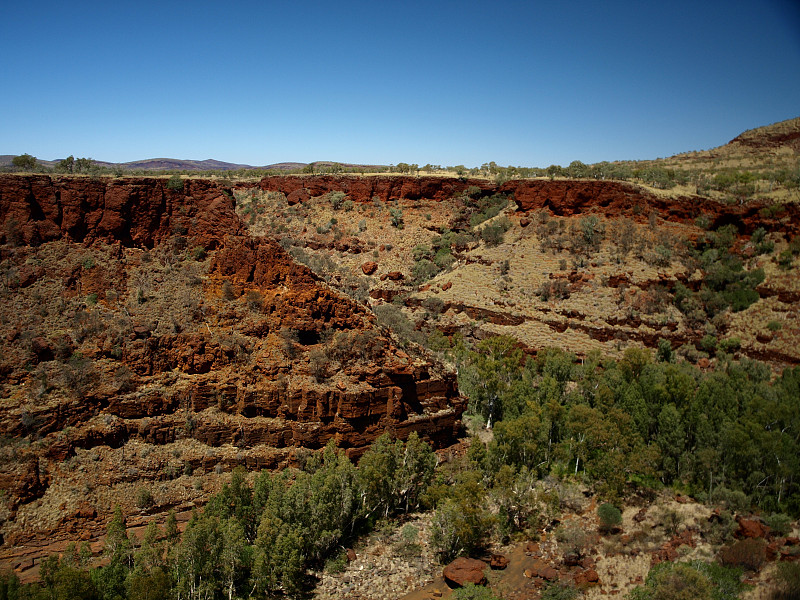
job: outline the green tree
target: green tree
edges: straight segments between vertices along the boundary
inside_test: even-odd
[[[222,547],[219,559],[219,567],[221,579],[222,589],[228,600],[233,600],[238,585],[242,580],[243,571],[247,558],[246,550],[247,546],[244,529],[237,519],[230,518],[223,521],[221,527]]]
[[[458,479],[450,489],[450,497],[445,499],[436,509],[432,522],[431,543],[440,561],[445,563],[460,555],[469,553],[483,546],[485,539],[493,524],[493,519],[485,507],[485,488],[480,474],[474,471],[460,473]]]
[[[300,531],[284,522],[270,511],[266,511],[261,520],[255,543],[254,562],[252,572],[252,582],[255,590],[268,596],[282,590],[291,595],[300,590],[303,583],[305,557],[302,552],[303,544]]]
[[[656,436],[656,442],[661,450],[662,480],[666,483],[671,483],[679,476],[681,469],[680,460],[685,447],[685,433],[681,416],[674,404],[668,403],[660,412],[658,418],[658,432]]]
[[[202,600],[214,597],[220,587],[221,582],[217,569],[220,562],[220,556],[222,549],[222,538],[219,531],[219,519],[215,517],[207,518],[195,515],[189,522],[176,551],[176,556],[174,568],[176,589],[180,597],[192,600]]]
[[[610,503],[605,503],[597,508],[597,513],[600,523],[600,528],[602,532],[609,532],[622,523],[622,516],[621,512],[617,507]]]
[[[12,159],[12,163],[14,167],[20,170],[25,171],[32,171],[36,168],[37,162],[37,158],[26,153],[18,156],[16,156]]]
[[[66,158],[62,160],[57,164],[56,169],[58,172],[67,173],[73,173],[75,165],[75,161],[74,156],[71,155]]]
[[[81,173],[88,173],[93,167],[93,160],[90,158],[78,158],[74,160],[74,172]]]
[[[169,576],[169,569],[166,560],[164,543],[159,540],[160,530],[154,520],[149,523],[144,535],[140,548],[134,555],[134,569],[127,575],[126,583],[128,600],[165,600],[169,597],[172,583]]]
[[[92,578],[97,588],[100,592],[104,600],[124,600],[127,594],[126,580],[133,566],[133,546],[127,534],[126,522],[121,507],[117,505],[107,529],[104,552],[109,561],[108,565],[92,571]]]
[[[211,499],[206,507],[205,514],[214,515],[222,519],[234,518],[240,524],[247,539],[251,541],[255,538],[257,527],[256,517],[253,507],[253,492],[246,481],[246,472],[244,467],[237,467],[232,472],[230,481],[223,485],[222,490]]]

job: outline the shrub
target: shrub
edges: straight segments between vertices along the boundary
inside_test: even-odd
[[[775,586],[771,595],[771,600],[795,600],[800,597],[800,562],[783,562],[778,565],[775,581]]]
[[[347,198],[344,192],[340,191],[330,191],[327,195],[330,202],[334,210],[338,210],[343,204]]]
[[[719,555],[720,561],[724,566],[731,567],[742,567],[748,570],[757,572],[762,568],[766,561],[766,555],[765,550],[766,542],[761,539],[748,538],[734,542],[734,543],[721,549]]]
[[[730,510],[737,512],[745,512],[751,508],[750,498],[746,494],[740,490],[732,490],[725,487],[717,487],[709,496],[709,502],[716,504],[721,504]]]
[[[328,369],[330,362],[326,353],[322,349],[316,348],[309,353],[309,369],[311,373],[317,381],[322,381],[328,377]]]
[[[184,183],[180,175],[174,174],[168,181],[166,187],[171,190],[176,191],[182,191],[184,188]]]
[[[263,305],[263,297],[258,291],[254,290],[249,290],[246,295],[246,301],[249,308],[254,311],[260,311]]]
[[[325,571],[332,574],[341,573],[346,570],[348,561],[346,551],[341,550],[329,558],[325,561]]]
[[[564,555],[576,555],[581,558],[585,553],[590,542],[588,533],[576,522],[572,522],[559,526],[556,530],[555,534],[561,550]]]
[[[140,488],[137,493],[136,500],[136,505],[141,509],[145,509],[150,507],[154,505],[154,500],[152,494],[149,489],[145,488]]]
[[[486,587],[482,586],[478,586],[472,583],[466,583],[463,587],[455,589],[450,596],[453,600],[501,600],[501,598],[492,593],[492,591]]]
[[[428,259],[424,258],[414,263],[411,273],[414,280],[418,282],[423,282],[435,276],[440,270],[436,265]]]
[[[789,270],[792,268],[794,257],[793,253],[788,249],[781,252],[778,257],[778,265],[781,269],[785,270]]]
[[[719,344],[719,347],[723,352],[730,353],[734,352],[740,349],[741,345],[741,340],[737,337],[731,337],[722,340]]]
[[[672,362],[674,355],[671,344],[668,340],[662,338],[658,340],[657,353],[657,357],[660,362]]]
[[[576,227],[571,233],[573,240],[573,251],[588,250],[597,250],[605,236],[605,226],[596,215],[590,215],[580,219]]]
[[[662,563],[652,569],[648,575],[645,586],[635,589],[629,597],[636,600],[642,599],[665,600],[709,600],[713,599],[711,582],[708,578],[687,564],[679,563]]]
[[[620,510],[615,506],[609,503],[603,503],[597,510],[598,517],[600,521],[600,530],[605,533],[610,532],[621,524],[622,520],[622,515]]]
[[[437,297],[433,296],[425,299],[422,303],[423,308],[429,312],[437,315],[441,313],[444,309],[444,301]]]
[[[787,536],[792,530],[792,519],[788,515],[782,514],[773,514],[765,519],[766,523],[775,534],[779,536]]]
[[[236,294],[231,282],[227,280],[223,282],[221,290],[223,299],[230,301],[236,298]]]
[[[547,585],[540,596],[541,600],[573,600],[579,597],[579,591],[572,585],[568,583],[554,582]]]
[[[414,325],[403,313],[401,309],[392,304],[383,304],[373,308],[379,324],[389,328],[400,337],[407,340],[411,340],[416,342],[420,341],[421,336],[416,330]]]
[[[716,350],[717,346],[717,341],[716,337],[710,334],[707,334],[701,339],[700,344],[701,348],[705,351],[713,354]]]
[[[430,542],[436,555],[443,564],[449,562],[461,554],[469,552],[481,546],[490,526],[486,516],[474,505],[447,499],[437,509],[434,514]]]
[[[390,219],[391,225],[401,230],[404,227],[403,214],[402,210],[398,208],[390,208]]]
[[[772,320],[767,323],[767,329],[772,332],[776,332],[781,330],[782,328],[782,323],[776,320]]]
[[[569,284],[567,280],[563,278],[556,278],[558,279],[544,281],[535,292],[544,302],[548,301],[552,298],[561,299],[566,299],[570,297],[570,293]]]
[[[432,259],[434,255],[433,252],[429,246],[421,244],[415,246],[412,250],[412,258],[417,261],[424,259]]]
[[[503,242],[505,232],[508,228],[505,223],[501,222],[488,225],[482,228],[480,232],[480,237],[488,246],[496,246]]]
[[[417,540],[418,540],[419,529],[410,524],[406,524],[401,531],[401,539],[395,546],[395,550],[400,556],[409,557],[419,556],[421,552],[421,547]]]

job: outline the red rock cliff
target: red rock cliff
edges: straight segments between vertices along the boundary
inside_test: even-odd
[[[242,233],[244,228],[234,213],[235,203],[229,189],[216,183],[203,180],[185,180],[183,190],[170,190],[165,179],[143,178],[100,179],[63,177],[0,175],[0,242],[5,243],[13,237],[16,243],[35,245],[62,238],[89,244],[95,241],[120,242],[125,246],[152,247],[180,231],[208,249],[216,248],[224,235]]]
[[[525,179],[508,181],[500,185],[486,180],[445,178],[428,176],[377,176],[319,175],[315,176],[276,176],[263,178],[257,186],[264,190],[285,193],[291,205],[331,191],[343,191],[355,202],[364,203],[376,198],[383,201],[427,199],[441,201],[462,193],[469,187],[477,187],[487,194],[498,192],[513,195],[520,212],[545,209],[559,216],[568,216],[589,212],[598,212],[611,216],[627,216],[644,220],[652,210],[669,220],[689,222],[704,214],[712,220],[712,226],[733,222],[739,223],[741,232],[748,233],[760,226],[768,226],[773,230],[797,232],[800,209],[797,205],[787,204],[779,215],[772,217],[759,214],[768,203],[757,201],[737,206],[725,205],[703,196],[668,198],[657,196],[633,184],[618,181]]]

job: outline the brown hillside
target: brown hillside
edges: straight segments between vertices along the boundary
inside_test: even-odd
[[[225,187],[205,181],[187,181],[183,191],[171,191],[158,179],[88,180],[84,179],[0,176],[0,229],[2,233],[2,308],[0,318],[2,396],[0,487],[6,492],[0,514],[0,561],[29,577],[40,558],[74,540],[96,538],[117,503],[130,512],[161,513],[172,507],[185,512],[215,491],[221,474],[241,465],[252,471],[294,464],[332,439],[355,458],[379,435],[388,430],[405,439],[414,430],[438,448],[453,443],[465,404],[456,391],[455,375],[420,351],[401,351],[386,330],[379,329],[370,310],[327,287],[309,269],[294,262],[274,240],[249,237],[235,213],[233,198]],[[145,485],[154,491],[146,502],[138,495]]]

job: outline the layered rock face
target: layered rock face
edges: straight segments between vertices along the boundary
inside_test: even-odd
[[[508,181],[500,185],[486,180],[461,178],[455,179],[427,176],[381,176],[359,177],[340,175],[320,175],[316,176],[276,176],[263,178],[258,185],[261,189],[285,194],[290,205],[335,191],[342,191],[356,203],[366,203],[377,199],[383,202],[426,199],[441,202],[463,193],[470,187],[480,188],[485,195],[497,192],[507,194],[514,198],[519,212],[524,213],[544,209],[557,216],[569,216],[592,212],[614,217],[626,215],[645,220],[652,210],[666,220],[688,223],[702,215],[711,219],[710,227],[736,222],[742,233],[750,234],[758,226],[769,226],[772,231],[800,231],[796,225],[800,212],[796,205],[785,205],[785,211],[771,217],[760,213],[766,205],[761,202],[750,202],[746,205],[728,206],[707,198],[697,196],[677,198],[660,197],[629,183],[613,181],[524,179]]]
[[[6,494],[0,512],[0,562],[20,569],[35,562],[26,550],[77,531],[102,531],[102,526],[83,523],[87,514],[101,525],[118,502],[130,510],[162,511],[200,503],[217,488],[217,475],[240,465],[252,470],[292,465],[333,439],[355,459],[385,430],[405,439],[414,430],[437,448],[451,444],[458,432],[465,402],[458,394],[455,375],[420,351],[400,349],[387,331],[379,328],[370,309],[328,288],[307,268],[298,264],[272,239],[250,237],[237,215],[231,190],[212,181],[188,180],[182,190],[170,190],[161,179],[98,179],[0,176],[0,229],[3,307],[0,311],[0,359],[2,410],[0,417],[0,486]],[[152,486],[152,501],[137,501],[136,489]]]
[[[216,248],[225,234],[243,234],[242,225],[235,214],[229,189],[212,182],[201,180],[186,180],[182,190],[169,189],[166,180],[147,178],[96,179],[84,178],[52,178],[48,176],[30,176],[0,175],[0,243],[12,241],[18,245],[36,245],[64,238],[86,244],[98,241],[118,242],[127,247],[152,247],[173,235],[178,228],[208,250]]]

